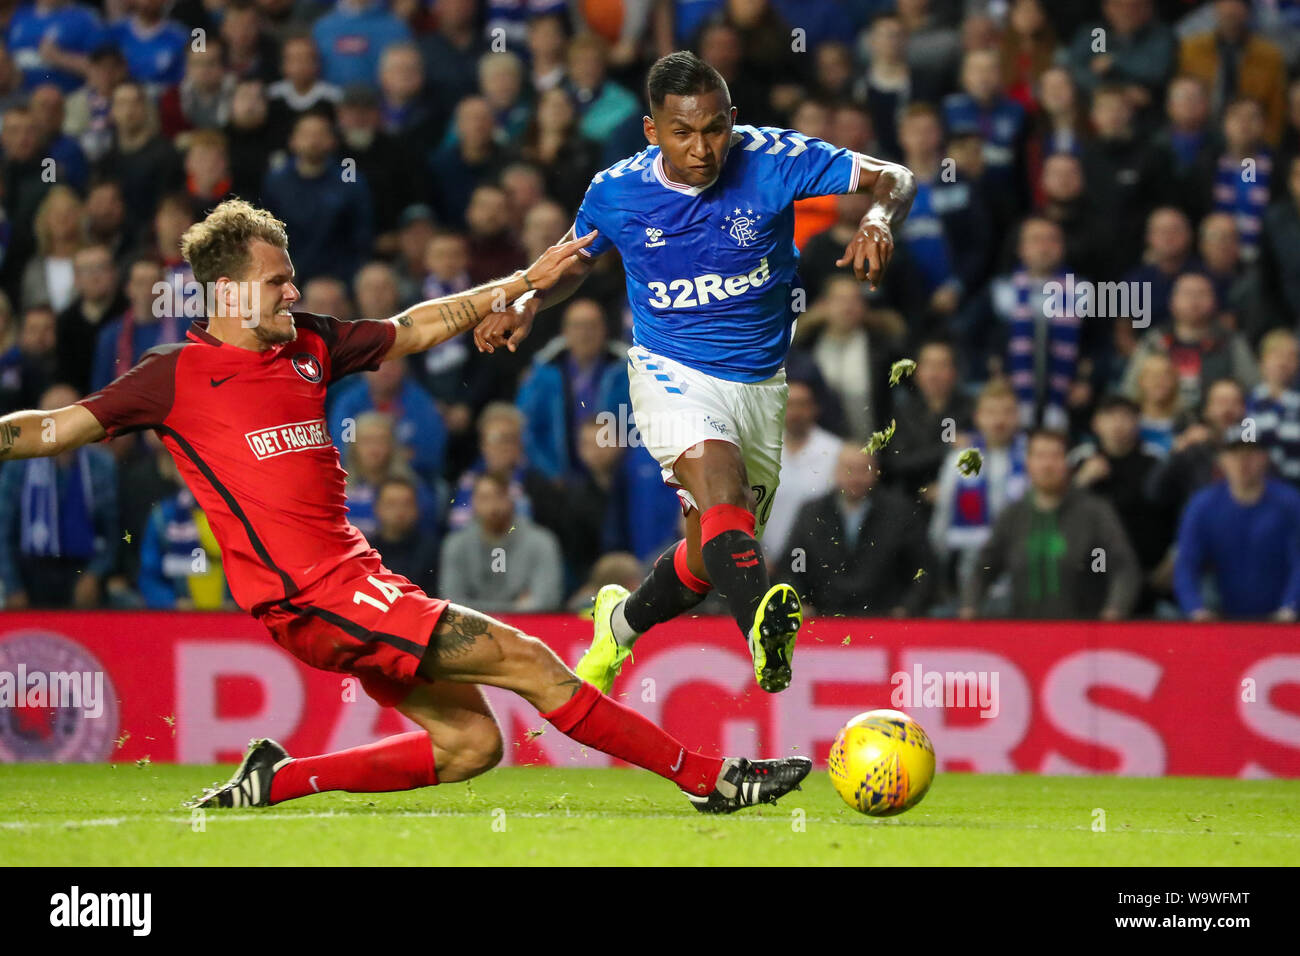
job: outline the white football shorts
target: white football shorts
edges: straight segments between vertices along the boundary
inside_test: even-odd
[[[699,507],[688,491],[680,487],[674,473],[675,463],[694,446],[709,440],[723,440],[739,447],[752,491],[756,521],[755,538],[760,537],[771,511],[771,504],[779,482],[782,443],[788,388],[784,368],[765,381],[746,383],[720,379],[635,346],[629,349],[629,380],[632,409],[639,439],[660,465],[664,482],[675,489],[687,508]]]

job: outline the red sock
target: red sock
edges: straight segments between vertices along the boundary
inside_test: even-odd
[[[425,731],[412,731],[339,752],[294,759],[276,772],[272,782],[270,798],[272,804],[318,792],[343,791],[358,793],[402,791],[433,785],[438,782],[430,737]]]
[[[565,705],[541,716],[559,730],[578,742],[653,772],[675,783],[682,789],[691,793],[704,794],[713,790],[722,767],[721,759],[688,752],[684,746],[658,726],[630,708],[602,694],[591,684],[585,683]]]
[[[705,595],[712,589],[711,583],[700,578],[691,571],[688,564],[688,550],[687,543],[684,539],[679,541],[675,549],[673,559],[673,566],[679,581],[688,589],[696,594]]]

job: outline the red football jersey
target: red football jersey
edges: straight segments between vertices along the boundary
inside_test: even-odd
[[[196,322],[185,341],[151,348],[130,371],[80,403],[95,415],[111,437],[137,430],[156,429],[209,522],[222,551],[223,567],[233,596],[240,606],[258,616],[370,547],[362,535],[346,518],[345,473],[328,431],[325,414],[326,385],[352,372],[375,369],[394,341],[396,326],[386,321],[345,322],[326,316],[295,312],[296,340],[258,352],[221,343]]]

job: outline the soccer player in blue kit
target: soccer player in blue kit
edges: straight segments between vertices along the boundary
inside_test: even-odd
[[[531,293],[475,328],[479,349],[514,348],[529,333],[535,313],[573,294],[598,255],[617,247],[624,265],[635,340],[627,355],[635,426],[687,511],[687,536],[663,554],[635,593],[611,584],[597,593],[594,639],[575,672],[607,693],[641,634],[699,604],[713,587],[723,596],[748,643],[758,685],[769,693],[784,690],[791,682],[791,659],[803,612],[797,592],[787,584],[772,585],[758,543],[779,478],[787,388],[783,366],[794,328],[798,253],[793,243],[794,201],[811,196],[864,192],[875,200],[837,266],[852,265],[857,279],[877,285],[893,253],[892,230],[905,219],[916,190],[909,170],[787,130],[737,125],[727,85],[717,71],[689,52],[675,52],[655,62],[646,81],[651,114],[643,120],[649,148],[593,177],[568,238],[598,233],[575,272],[545,293]]]

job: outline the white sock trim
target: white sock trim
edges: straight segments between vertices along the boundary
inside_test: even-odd
[[[642,633],[634,631],[625,618],[624,609],[626,597],[614,607],[611,616],[611,630],[616,641],[620,646],[630,649]]]

